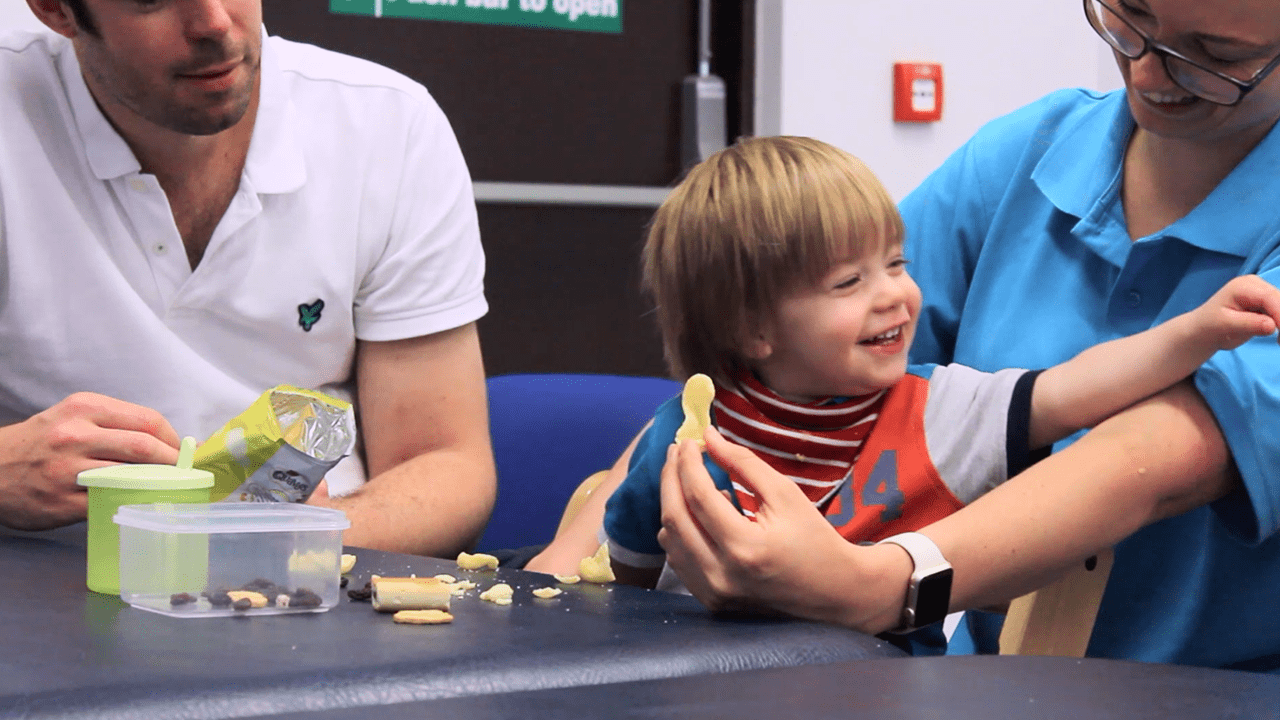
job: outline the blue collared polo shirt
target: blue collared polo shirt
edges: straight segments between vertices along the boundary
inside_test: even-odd
[[[912,273],[923,291],[925,304],[912,352],[912,362],[962,363],[988,372],[1007,367],[1049,367],[1097,343],[1138,332],[1199,305],[1236,274],[1257,273],[1280,285],[1280,135],[1272,131],[1196,209],[1162,231],[1131,242],[1120,197],[1122,154],[1134,127],[1123,91],[1106,94],[1066,89],[986,125],[901,203]],[[1218,353],[1196,374],[1196,384],[1221,424],[1247,489],[1219,502],[1155,524],[1120,543],[1088,655],[1185,664],[1273,669],[1280,666],[1280,547],[1274,535],[1280,523],[1280,349],[1274,337],[1254,339],[1236,350]]]

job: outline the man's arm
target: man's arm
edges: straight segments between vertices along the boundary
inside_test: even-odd
[[[84,520],[86,513],[86,496],[83,488],[76,485],[76,477],[80,471],[121,463],[173,464],[177,461],[179,438],[166,419],[155,410],[94,393],[76,393],[24,421],[0,427],[0,524],[20,530],[43,530]]]
[[[385,342],[358,342],[356,363],[357,407],[369,481],[348,496],[337,498],[318,493],[311,502],[344,510],[353,524],[343,537],[346,544],[397,552],[449,557],[470,548],[483,532],[496,497],[496,476],[489,435],[485,378],[475,323],[419,338]]]
[[[1220,497],[1238,485],[1222,435],[1204,401],[1185,381],[1104,421],[1077,442],[1042,461],[956,513],[921,530],[935,541],[955,570],[951,610],[997,605],[1042,586],[1073,566],[1150,523],[1190,510]],[[664,528],[660,536],[671,566],[694,595],[712,609],[750,608],[839,623],[874,634],[898,624],[912,567],[907,553],[893,545],[862,547],[845,542],[789,480],[775,472],[746,449],[730,444],[712,430],[706,433],[708,449],[719,464],[756,489],[764,504],[754,523],[740,516],[715,487],[694,444],[686,441],[674,452],[663,473]]]
[[[1253,337],[1272,334],[1280,323],[1280,290],[1254,274],[1234,278],[1202,305],[1145,331],[1091,347],[1070,360],[1046,370],[1036,380],[1033,391],[1029,438],[1031,448],[1043,447],[1083,428],[1091,427],[1124,408],[1188,377],[1217,351],[1234,349]]]

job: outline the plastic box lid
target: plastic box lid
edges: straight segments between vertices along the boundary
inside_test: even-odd
[[[350,527],[350,522],[341,510],[289,503],[221,503],[203,504],[160,503],[121,506],[112,520],[118,525],[165,533],[187,534],[192,533],[214,534],[323,531],[342,530]]]

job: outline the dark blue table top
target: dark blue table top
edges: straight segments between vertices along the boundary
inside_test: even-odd
[[[482,588],[500,580],[518,587],[516,604],[504,608],[478,600],[476,590],[454,601],[455,622],[442,626],[398,625],[366,604],[343,600],[327,613],[246,618],[178,619],[134,609],[115,597],[88,592],[84,585],[84,528],[75,526],[43,534],[0,530],[0,645],[0,717],[81,716],[103,718],[216,718],[341,709],[457,697],[610,683],[902,655],[897,649],[872,637],[836,627],[783,619],[726,619],[713,617],[692,597],[621,587],[576,584],[555,601],[535,601],[529,587],[552,584],[550,576],[504,569],[478,576]],[[451,561],[349,548],[359,557],[351,587],[361,586],[374,573],[386,576],[462,574]]]
[[[634,717],[649,720],[700,720],[719,717],[735,720],[856,720],[1002,720],[1186,720],[1280,718],[1280,677],[1242,672],[1095,659],[973,656],[955,657],[878,659],[593,686],[478,696],[366,708],[280,715],[276,720],[570,720]]]

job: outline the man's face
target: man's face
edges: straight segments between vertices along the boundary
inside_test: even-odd
[[[98,35],[78,31],[73,40],[87,83],[98,103],[116,124],[136,125],[136,120],[187,135],[213,135],[238,123],[254,99],[261,62],[261,0],[85,0],[86,9],[95,22]]]

